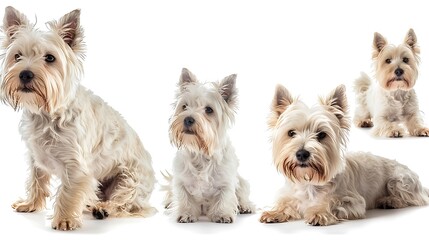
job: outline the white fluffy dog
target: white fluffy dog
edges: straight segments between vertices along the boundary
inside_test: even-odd
[[[206,215],[211,221],[219,223],[232,223],[237,213],[250,213],[254,211],[254,206],[249,200],[249,187],[247,182],[238,175],[237,170],[239,162],[226,131],[234,121],[235,110],[237,103],[236,74],[226,77],[218,83],[200,83],[190,71],[184,68],[180,78],[174,112],[170,120],[170,138],[173,144],[178,148],[173,167],[172,183],[166,187],[167,196],[164,202],[165,206],[174,210],[179,223],[196,222],[200,215]]]
[[[425,127],[420,111],[416,93],[413,88],[416,82],[418,75],[418,71],[419,55],[420,51],[414,31],[410,29],[407,34],[403,43],[397,46],[388,43],[386,39],[379,33],[374,33],[373,48],[373,56],[375,71],[376,83],[372,83],[371,79],[364,73],[355,82],[355,89],[358,105],[355,112],[354,122],[357,127],[365,128],[374,126],[372,133],[377,136],[398,137],[403,137],[407,132],[413,136],[429,136],[429,128]]]
[[[83,30],[80,25],[80,10],[75,10],[54,21],[48,22],[49,31],[38,30],[30,23],[25,15],[11,7],[6,7],[2,29],[5,36],[1,43],[1,99],[16,110],[23,109],[20,131],[29,151],[30,174],[27,187],[28,194],[27,199],[18,201],[11,206],[18,212],[30,212],[42,210],[45,206],[46,197],[50,196],[49,190],[51,176],[55,175],[62,181],[56,195],[52,225],[53,229],[72,230],[81,226],[81,217],[86,204],[96,218],[101,219],[109,216],[148,216],[157,211],[147,203],[154,187],[155,179],[150,156],[143,146],[137,134],[133,131],[120,114],[110,107],[100,98],[79,84],[83,73],[82,59],[84,55]]]
[[[330,225],[345,219],[357,219],[364,218],[366,209],[379,208],[401,208],[409,206],[424,205],[429,203],[428,190],[422,187],[417,175],[405,166],[395,161],[363,152],[353,152],[345,153],[347,138],[350,126],[350,120],[347,113],[348,107],[344,86],[340,85],[325,98],[320,98],[320,104],[311,108],[291,96],[287,89],[280,85],[276,89],[275,95],[272,105],[272,113],[269,124],[272,131],[273,151],[273,161],[279,171],[284,174],[287,180],[286,185],[272,210],[264,212],[260,218],[261,222],[269,223],[290,221],[304,218],[309,225]]]

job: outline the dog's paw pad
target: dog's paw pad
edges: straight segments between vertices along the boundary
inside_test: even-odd
[[[109,215],[107,211],[103,209],[97,209],[95,208],[92,210],[92,214],[94,218],[99,219],[100,219],[100,220],[108,217]]]

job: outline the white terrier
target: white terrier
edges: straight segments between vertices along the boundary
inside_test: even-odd
[[[235,110],[237,103],[236,75],[230,75],[218,83],[200,83],[190,71],[184,68],[180,78],[176,99],[174,112],[170,120],[170,140],[178,148],[173,167],[173,176],[169,176],[171,183],[166,188],[167,196],[164,202],[166,208],[173,209],[176,213],[177,221],[181,223],[196,222],[200,215],[206,215],[211,221],[219,223],[232,223],[235,219],[237,212],[244,213],[254,212],[254,206],[249,200],[249,184],[237,174],[239,162],[226,131],[234,121]]]
[[[355,113],[354,122],[357,127],[374,127],[373,134],[377,136],[398,137],[402,137],[407,132],[402,125],[403,122],[408,131],[411,136],[429,136],[429,129],[425,127],[423,121],[419,108],[416,94],[413,88],[416,82],[418,75],[418,67],[420,50],[417,44],[417,37],[411,28],[405,38],[404,43],[397,46],[388,43],[386,39],[379,33],[374,33],[373,48],[373,57],[375,68],[375,76],[377,83],[371,83],[371,79],[364,73],[356,80],[354,89],[356,93],[358,106]]]
[[[320,98],[320,105],[310,108],[302,102],[292,97],[285,87],[278,85],[272,105],[272,114],[270,118],[269,125],[272,131],[273,151],[273,161],[278,170],[287,178],[286,185],[272,210],[264,212],[260,218],[261,222],[270,223],[291,221],[304,218],[309,225],[330,225],[345,219],[357,219],[364,218],[366,209],[379,208],[399,208],[424,205],[429,202],[429,191],[422,186],[417,175],[405,166],[395,161],[363,152],[345,153],[347,138],[350,126],[350,120],[347,115],[348,107],[345,92],[345,87],[341,85],[325,98]]]
[[[52,228],[60,230],[72,230],[81,226],[82,213],[86,205],[97,219],[101,219],[108,216],[149,216],[156,211],[148,202],[154,187],[155,179],[150,156],[143,146],[138,136],[118,113],[110,107],[100,98],[79,84],[83,73],[82,61],[84,54],[83,31],[80,25],[80,10],[75,10],[65,15],[57,21],[48,22],[49,31],[41,31],[34,28],[25,15],[10,7],[6,7],[2,29],[5,35],[0,47],[3,52],[1,56],[1,99],[16,110],[23,109],[20,131],[29,151],[30,174],[27,187],[28,195],[26,200],[19,200],[11,206],[18,212],[30,212],[42,210],[45,206],[46,197],[50,196],[49,190],[51,176],[55,175],[62,181],[56,195],[52,224]]]

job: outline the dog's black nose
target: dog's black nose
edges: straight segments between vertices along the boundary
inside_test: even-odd
[[[298,160],[299,161],[303,162],[307,160],[309,158],[310,154],[311,153],[306,150],[302,149],[296,152],[296,156]]]
[[[403,75],[404,71],[403,69],[399,68],[397,68],[394,73],[395,73],[396,76],[399,77]]]
[[[194,124],[195,120],[194,118],[190,117],[186,117],[184,120],[184,124],[186,127],[190,127]]]
[[[26,70],[24,70],[20,72],[19,76],[20,80],[23,84],[27,84],[27,83],[31,82],[31,81],[34,77],[34,75],[32,71]]]

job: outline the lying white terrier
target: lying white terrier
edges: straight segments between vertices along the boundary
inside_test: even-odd
[[[83,73],[82,59],[84,55],[83,30],[80,25],[80,10],[75,10],[65,15],[57,21],[48,22],[49,30],[44,32],[37,29],[28,20],[26,16],[10,6],[5,9],[3,31],[5,35],[1,43],[1,100],[17,110],[23,109],[20,131],[29,151],[30,174],[27,187],[28,194],[27,199],[18,201],[11,206],[19,212],[30,212],[42,210],[45,206],[46,197],[50,196],[49,190],[51,175],[55,175],[62,181],[56,195],[52,227],[59,230],[72,230],[81,226],[81,215],[86,205],[96,218],[101,219],[110,216],[148,216],[157,211],[148,202],[154,187],[155,179],[150,156],[143,146],[138,136],[120,115],[101,99],[79,84]]]
[[[345,153],[347,138],[350,127],[350,120],[347,113],[348,107],[345,91],[345,87],[341,85],[325,98],[320,98],[320,105],[311,108],[291,96],[287,89],[278,85],[272,106],[272,113],[269,124],[272,131],[273,151],[273,161],[279,171],[284,174],[287,180],[286,185],[272,210],[264,212],[260,218],[261,222],[270,223],[291,221],[304,218],[307,223],[313,225],[330,225],[345,219],[357,219],[364,218],[367,209],[378,208],[399,208],[424,205],[429,202],[429,190],[423,188],[417,175],[405,166],[395,161],[363,152],[353,152]]]
[[[226,132],[234,121],[235,111],[237,103],[236,75],[230,75],[218,83],[200,83],[189,70],[183,68],[179,83],[174,112],[170,120],[170,138],[173,144],[178,148],[173,167],[173,175],[168,176],[171,182],[169,186],[166,186],[167,196],[164,202],[166,208],[170,208],[175,212],[178,222],[183,223],[196,222],[200,215],[206,215],[211,221],[219,223],[232,223],[235,219],[237,213],[249,213],[254,212],[254,206],[249,200],[249,187],[247,182],[238,175],[237,170],[239,162]]]

